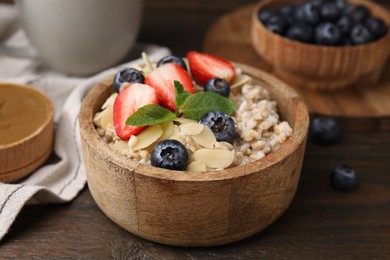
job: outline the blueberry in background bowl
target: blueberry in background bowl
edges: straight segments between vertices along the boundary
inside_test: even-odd
[[[389,11],[372,1],[360,0],[345,1],[341,0],[329,0],[325,1],[309,0],[305,1],[299,0],[266,0],[258,3],[253,10],[251,28],[252,43],[256,51],[263,60],[273,66],[273,74],[292,85],[312,89],[330,90],[352,86],[363,77],[369,78],[370,83],[375,83],[379,80],[380,72],[390,54],[390,37],[388,30],[390,23]],[[276,34],[267,29],[267,24],[260,21],[263,11],[268,9],[272,10],[268,18],[276,15],[281,16],[285,14],[285,20],[288,24],[281,33]]]

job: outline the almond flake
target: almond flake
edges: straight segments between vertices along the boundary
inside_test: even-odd
[[[207,171],[207,167],[205,163],[200,161],[196,161],[192,162],[188,165],[186,170],[188,171],[199,172]]]
[[[173,119],[173,121],[178,123],[180,124],[193,123],[197,121],[191,119],[185,118],[179,118],[181,117]]]
[[[163,131],[162,127],[158,124],[157,124],[147,128],[137,135],[137,142],[132,149],[136,150],[140,150],[148,147],[152,144],[159,139],[163,132]]]
[[[128,142],[128,147],[131,149],[133,149],[136,144],[138,141],[138,140],[137,136],[133,135],[132,134]]]
[[[110,106],[101,112],[100,124],[102,128],[106,130],[108,124],[114,124],[113,119],[113,108],[114,107]]]
[[[205,163],[207,167],[216,169],[219,168],[225,168],[229,167],[233,162],[234,160],[234,152],[225,150],[213,149],[201,149],[197,151],[194,154],[195,161],[199,161]]]
[[[174,131],[174,125],[172,121],[167,121],[160,124],[161,128],[162,126],[163,132],[159,139],[158,139],[159,141],[167,139],[171,136]]]
[[[102,107],[100,108],[105,109],[108,107],[113,107],[115,100],[118,94],[117,93],[113,93],[105,102],[102,106]]]
[[[203,130],[203,124],[196,123],[194,122],[190,122],[192,123],[188,123],[181,125],[180,126],[180,132],[185,133],[183,134],[189,135],[191,136],[200,134]]]
[[[199,134],[195,135],[192,136],[193,140],[200,145],[207,148],[213,148],[215,143],[216,143],[216,139],[214,134],[208,126],[204,125],[203,129]]]
[[[231,85],[230,84],[231,89],[240,87],[251,81],[253,79],[250,76],[246,75],[237,75],[234,79]]]
[[[111,149],[124,153],[122,152],[127,152],[129,150],[128,143],[124,141],[120,140],[117,141],[113,142],[115,143],[110,143],[109,146]]]

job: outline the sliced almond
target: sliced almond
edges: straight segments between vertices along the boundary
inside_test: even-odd
[[[106,108],[111,106],[112,107],[113,107],[115,100],[118,94],[117,93],[113,93],[105,102],[102,106],[102,109],[106,109]]]
[[[213,148],[215,143],[216,143],[216,139],[214,134],[208,126],[204,125],[203,129],[199,134],[195,135],[192,136],[193,140],[200,145],[207,148]]]
[[[144,71],[148,73],[145,74],[148,74],[154,70],[154,67],[148,56],[145,52],[142,52],[142,57],[146,66],[145,67]]]
[[[115,143],[111,143],[110,142],[109,147],[112,149],[123,153],[129,150],[129,148],[127,142],[120,140],[118,141],[113,142]]]
[[[172,134],[174,130],[174,126],[173,121],[167,121],[160,124],[161,128],[162,126],[163,132],[161,136],[160,136],[159,140],[164,140],[169,138]]]
[[[188,123],[180,125],[179,130],[180,128],[180,132],[185,133],[183,134],[189,135],[191,136],[200,134],[203,130],[203,124],[201,124],[194,122],[190,122],[192,123]]]
[[[101,112],[99,112],[95,114],[93,119],[93,123],[97,126],[99,127],[103,127],[101,125],[101,116],[102,118]]]
[[[137,135],[137,142],[133,147],[134,150],[138,150],[143,149],[148,147],[152,144],[159,139],[163,132],[163,131],[162,127],[158,124],[157,124],[147,128]]]
[[[231,89],[237,88],[242,86],[251,81],[253,79],[249,76],[247,75],[236,75],[236,76],[233,81],[231,85],[230,86]]]
[[[188,165],[186,170],[188,171],[199,172],[207,171],[207,167],[205,163],[200,161],[196,161],[192,162]]]
[[[180,124],[193,123],[197,121],[191,119],[185,118],[179,118],[181,117],[173,119],[173,121],[178,123]]]
[[[134,147],[138,141],[138,140],[137,136],[133,135],[131,135],[130,139],[128,141],[128,147],[134,150]]]
[[[101,112],[101,116],[100,123],[102,128],[106,130],[108,125],[111,124],[113,125],[114,124],[113,119],[113,108],[114,107],[110,106]]]
[[[199,161],[205,163],[207,167],[212,168],[226,168],[230,166],[233,163],[234,159],[234,152],[225,150],[213,149],[200,149],[194,153],[194,157],[195,161]]]

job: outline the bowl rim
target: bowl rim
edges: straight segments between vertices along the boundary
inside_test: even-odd
[[[371,46],[375,44],[384,44],[390,40],[390,11],[378,4],[373,1],[361,0],[348,0],[348,2],[365,6],[370,8],[374,8],[373,7],[381,12],[386,14],[386,16],[375,16],[382,19],[388,25],[388,30],[385,35],[378,39],[365,44],[354,45],[348,46],[333,46],[319,45],[301,42],[294,40],[292,40],[286,37],[272,32],[267,29],[264,25],[258,18],[258,14],[261,8],[265,8],[270,5],[277,5],[281,2],[303,2],[303,0],[261,0],[256,4],[252,10],[252,27],[257,26],[255,27],[259,28],[271,37],[275,37],[281,41],[289,44],[293,46],[302,46],[308,50],[306,51],[317,51],[321,50],[329,52],[334,52],[342,50],[349,51],[361,51],[361,49],[366,49],[366,47]]]
[[[46,94],[30,85],[25,84],[11,83],[5,82],[7,83],[0,83],[0,88],[9,86],[15,88],[17,88],[36,93],[45,104],[46,102],[47,114],[45,120],[41,125],[30,134],[18,140],[11,143],[5,144],[0,144],[0,150],[3,150],[10,149],[17,146],[24,144],[26,141],[34,139],[37,136],[50,124],[52,123],[54,116],[54,106],[50,99]]]
[[[293,135],[284,143],[280,147],[277,151],[272,152],[261,159],[250,163],[216,171],[202,172],[188,172],[169,170],[133,161],[113,150],[108,147],[107,143],[99,136],[93,123],[93,116],[96,111],[93,111],[93,105],[96,99],[96,95],[108,94],[114,92],[111,86],[114,75],[92,87],[85,97],[82,103],[79,116],[80,132],[81,137],[94,152],[106,160],[129,170],[133,173],[168,181],[182,181],[191,182],[214,181],[228,180],[241,177],[256,172],[263,173],[266,168],[277,164],[289,157],[306,141],[309,123],[309,112],[303,100],[296,91],[280,80],[265,72],[245,64],[232,62],[235,67],[239,67],[256,81],[265,83],[268,90],[271,88],[273,92],[277,91],[287,98],[291,99],[294,106],[293,117],[294,125],[292,125]],[[97,109],[101,107],[102,102]]]

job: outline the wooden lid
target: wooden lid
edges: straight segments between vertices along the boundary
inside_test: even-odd
[[[26,176],[41,165],[48,157],[52,151],[53,141],[53,120],[54,108],[49,98],[39,91],[29,86],[7,83],[0,83],[0,181],[5,182],[12,182],[20,179]]]

